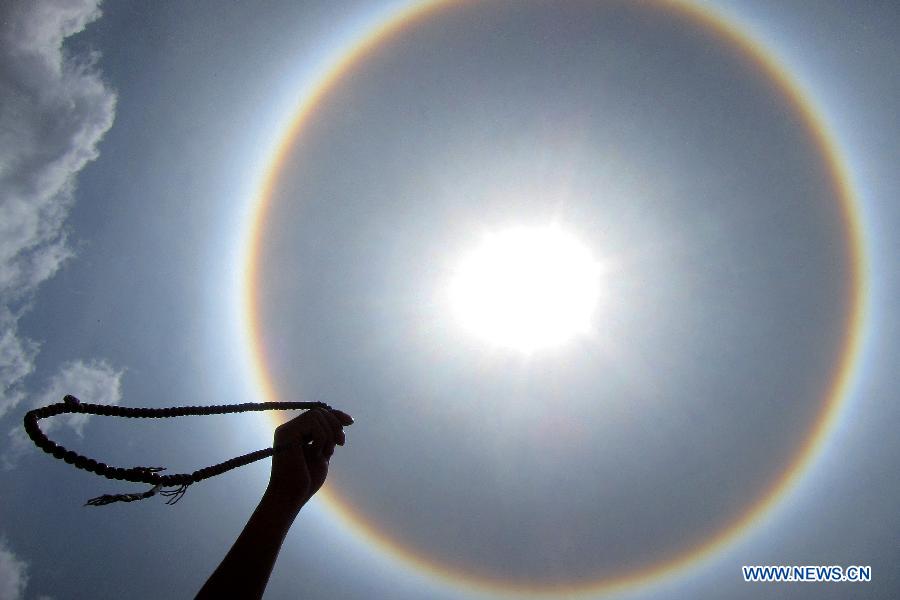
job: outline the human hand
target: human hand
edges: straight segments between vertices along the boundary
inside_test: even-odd
[[[266,496],[283,504],[290,510],[297,511],[320,489],[326,478],[330,459],[336,445],[344,445],[346,439],[342,427],[352,425],[353,419],[349,415],[336,409],[314,408],[277,427],[274,434],[274,447],[288,446],[273,455],[271,474]]]

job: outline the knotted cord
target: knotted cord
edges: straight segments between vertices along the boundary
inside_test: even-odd
[[[189,473],[171,474],[161,474],[165,467],[142,467],[122,468],[108,465],[77,453],[51,441],[38,425],[41,419],[68,413],[133,418],[166,418],[186,416],[222,414],[274,410],[290,410],[320,408],[331,409],[327,404],[319,402],[276,402],[158,408],[125,407],[121,406],[83,403],[74,396],[66,395],[61,403],[55,403],[29,411],[24,418],[24,430],[39,449],[76,467],[110,479],[149,484],[152,488],[144,493],[107,494],[88,500],[85,506],[100,506],[116,502],[130,502],[151,497],[157,494],[168,498],[165,504],[172,505],[181,499],[190,485],[273,455],[291,447],[292,443],[258,450]]]

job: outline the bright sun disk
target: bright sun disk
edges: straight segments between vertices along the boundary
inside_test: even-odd
[[[520,227],[486,235],[479,246],[461,260],[450,281],[450,297],[453,313],[465,329],[490,344],[526,352],[559,345],[579,334],[588,334],[599,293],[599,269],[588,248],[556,226],[538,228]]]

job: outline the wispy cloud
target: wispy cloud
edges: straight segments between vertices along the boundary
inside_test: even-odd
[[[64,364],[43,391],[35,397],[34,407],[61,401],[67,393],[83,399],[87,402],[103,404],[118,404],[121,399],[121,379],[123,371],[114,369],[108,362],[95,360],[88,362],[78,360]],[[61,424],[72,428],[78,436],[83,436],[83,428],[90,415],[80,414],[66,414],[42,423],[43,431],[51,431]]]
[[[33,406],[37,407],[61,401],[64,395],[70,394],[93,403],[108,404],[118,404],[121,399],[121,379],[124,371],[114,369],[108,362],[95,360],[88,362],[78,360],[65,363],[39,394],[34,395]],[[34,448],[22,429],[18,424],[9,431],[10,444],[0,457],[0,462],[5,470],[13,468],[24,454]],[[83,414],[65,414],[41,422],[42,431],[49,434],[63,426],[71,428],[79,436],[83,436],[83,429],[90,416]]]
[[[17,322],[40,284],[53,276],[73,253],[68,245],[64,224],[72,204],[76,176],[86,163],[98,156],[97,144],[112,124],[117,96],[103,81],[95,65],[97,55],[69,55],[63,45],[64,40],[101,16],[97,0],[25,0],[0,3],[0,144],[0,418],[18,405],[24,398],[23,382],[33,371],[39,344],[21,335]],[[95,379],[102,380],[105,370],[99,370]],[[83,422],[74,422],[74,426],[83,428]]]
[[[19,600],[24,597],[24,592],[28,582],[27,570],[28,564],[16,556],[8,546],[5,539],[0,538],[0,598],[7,600]]]
[[[24,392],[19,383],[34,369],[34,359],[38,350],[36,343],[28,339],[24,339],[18,335],[16,318],[6,306],[0,306],[0,419],[7,412],[18,404],[24,397]]]

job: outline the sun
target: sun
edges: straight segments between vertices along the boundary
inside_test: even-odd
[[[528,353],[560,345],[580,335],[589,333],[600,292],[600,270],[588,247],[556,225],[541,227],[516,227],[485,235],[480,244],[460,260],[451,278],[449,288],[450,304],[455,317],[465,330],[491,345]]]

